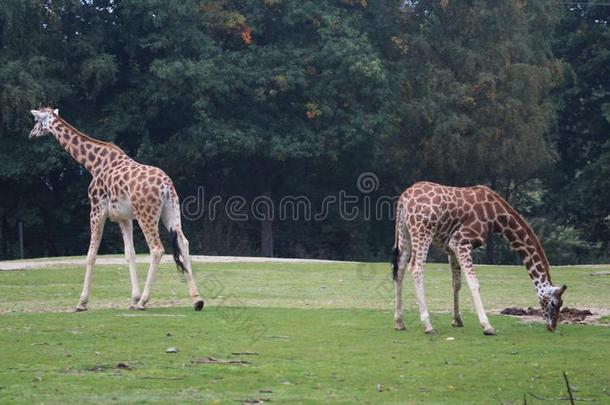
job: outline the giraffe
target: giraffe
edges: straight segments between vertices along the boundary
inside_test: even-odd
[[[118,222],[123,236],[125,256],[128,263],[132,288],[130,309],[144,310],[150,298],[154,276],[164,251],[159,235],[158,225],[160,219],[170,233],[174,250],[174,259],[179,270],[184,273],[195,310],[199,311],[203,309],[204,301],[200,296],[193,277],[189,252],[189,244],[182,230],[179,200],[172,182],[168,175],[158,168],[141,164],[131,159],[116,145],[93,139],[79,131],[59,116],[59,111],[47,107],[30,111],[35,119],[35,124],[29,135],[30,140],[51,133],[68,153],[91,173],[92,178],[88,191],[90,203],[90,243],[87,255],[86,266],[83,288],[76,311],[83,311],[87,310],[93,270],[106,219]],[[140,291],[136,269],[136,259],[133,241],[133,219],[137,221],[144,234],[151,256],[150,265],[143,291]]]
[[[461,277],[463,273],[470,288],[478,318],[485,335],[497,334],[487,318],[480,296],[479,287],[472,260],[472,251],[483,244],[491,233],[499,233],[520,256],[533,282],[548,330],[553,332],[556,328],[563,296],[567,286],[555,287],[551,281],[548,260],[537,237],[524,219],[501,197],[489,188],[482,186],[460,188],[450,187],[428,182],[418,182],[405,190],[398,200],[396,218],[395,241],[392,262],[395,291],[395,330],[404,330],[402,288],[404,273],[408,263],[415,286],[421,321],[427,334],[436,334],[431,323],[424,295],[423,278],[423,265],[426,260],[428,250],[432,242],[438,244],[448,255],[452,275],[453,297],[453,327],[463,327],[459,306],[459,292],[461,288]]]

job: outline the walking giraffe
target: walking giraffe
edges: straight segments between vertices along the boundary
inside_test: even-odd
[[[86,311],[92,279],[93,268],[107,218],[119,224],[123,236],[126,258],[128,262],[132,287],[131,302],[130,308],[144,310],[149,300],[154,276],[164,251],[159,235],[158,225],[160,218],[170,233],[174,249],[174,259],[178,267],[185,275],[195,310],[202,310],[204,303],[198,292],[192,273],[188,242],[182,231],[179,200],[171,179],[159,168],[141,164],[131,159],[116,145],[93,139],[77,130],[60,117],[57,109],[43,108],[31,111],[35,119],[35,124],[29,135],[30,139],[52,133],[60,144],[75,160],[86,168],[93,176],[88,192],[91,207],[90,216],[91,237],[87,258],[84,285],[76,311]],[[143,292],[140,293],[136,268],[136,258],[133,243],[133,219],[138,221],[150,250],[151,261]]]
[[[423,278],[423,268],[430,244],[434,241],[448,254],[453,277],[453,327],[463,327],[459,309],[459,293],[461,286],[461,269],[465,275],[481,325],[486,335],[495,335],[495,331],[489,322],[483,307],[479,292],[479,285],[473,266],[472,251],[483,244],[491,233],[499,233],[520,256],[534,284],[548,331],[555,331],[562,302],[562,296],[567,286],[556,287],[552,284],[549,271],[549,263],[538,239],[528,224],[504,199],[487,187],[481,186],[461,188],[444,186],[428,182],[419,182],[408,188],[400,197],[397,204],[396,237],[392,261],[395,286],[395,329],[404,330],[402,291],[403,276],[408,262],[414,282],[421,320],[427,334],[435,334],[430,320],[424,295]]]

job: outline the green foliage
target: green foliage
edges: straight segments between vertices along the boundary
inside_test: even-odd
[[[584,239],[594,244],[602,242],[602,255],[607,258],[610,251],[610,230],[606,221],[610,212],[608,183],[610,156],[608,106],[610,99],[610,7],[591,5],[568,6],[555,42],[555,53],[570,63],[569,80],[559,93],[560,109],[558,115],[556,148],[560,159],[553,174],[547,178],[552,191],[548,198],[548,204],[554,206],[559,221],[581,230]]]
[[[554,110],[547,94],[557,83],[556,72],[561,65],[549,53],[551,35],[558,18],[556,6],[545,2],[532,2],[526,7],[520,2],[477,1],[467,5],[457,2],[420,1],[404,7],[404,34],[394,39],[403,54],[403,86],[401,111],[404,115],[397,141],[404,145],[397,152],[417,176],[463,184],[476,182],[521,181],[529,178],[552,162],[552,151],[548,142],[548,134]]]
[[[26,255],[71,254],[85,252],[88,238],[86,186],[90,178],[52,139],[26,140],[32,121],[28,111],[42,103],[59,107],[61,115],[90,136],[115,143],[143,163],[161,166],[173,179],[181,196],[196,195],[202,185],[208,197],[241,195],[249,201],[264,194],[278,204],[283,196],[305,195],[319,208],[326,197],[344,191],[359,195],[354,183],[361,173],[372,170],[380,180],[375,197],[398,195],[412,181],[427,179],[458,185],[485,183],[498,190],[530,218],[538,218],[556,231],[546,230],[558,261],[563,261],[560,245],[575,253],[568,240],[584,240],[593,250],[591,261],[610,256],[607,195],[610,118],[608,6],[562,5],[555,1],[365,1],[337,0],[325,2],[278,0],[250,2],[235,0],[188,0],[183,2],[124,0],[64,0],[35,2],[7,0],[0,7],[0,187],[9,191],[0,204],[0,258],[15,257],[18,222],[25,224]],[[344,221],[335,206],[324,221],[231,222],[225,215],[185,223],[196,253],[263,254],[260,239],[275,238],[275,254],[346,258],[386,257],[394,235],[389,219]],[[118,251],[123,247],[114,227],[110,227],[101,251]],[[529,194],[532,187],[540,199],[533,207],[519,196]],[[138,249],[145,246],[139,235]]]

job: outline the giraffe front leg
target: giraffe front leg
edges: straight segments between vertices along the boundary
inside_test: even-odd
[[[472,295],[474,306],[479,318],[480,324],[484,331],[484,335],[495,335],[496,333],[495,329],[490,324],[484,309],[480,295],[480,289],[478,280],[475,273],[471,255],[471,250],[470,245],[464,245],[460,246],[455,246],[456,255],[464,274]]]
[[[459,307],[459,294],[461,287],[461,269],[459,263],[457,259],[454,254],[449,254],[449,261],[452,272],[453,301],[453,319],[451,325],[455,327],[463,327],[463,323],[460,312]]]
[[[129,307],[131,309],[136,309],[136,306],[140,299],[141,295],[138,280],[136,262],[136,256],[133,241],[133,222],[130,220],[120,221],[119,223],[123,237],[124,245],[125,257],[128,263],[132,288],[131,295],[131,303]]]
[[[472,272],[466,272],[466,279],[472,294],[474,304],[479,318],[480,324],[484,331],[484,335],[496,335],[496,331],[490,324],[484,309],[480,295],[480,290],[478,280],[473,270]]]
[[[151,249],[151,261],[145,284],[143,292],[139,300],[136,305],[136,309],[140,310],[144,310],[146,305],[150,298],[152,285],[154,281],[154,276],[158,268],[159,263],[163,255],[164,251],[162,245],[160,248],[158,247]]]
[[[105,216],[101,215],[101,207],[96,206],[91,209],[90,219],[91,235],[89,248],[86,261],[86,268],[83,286],[79,302],[75,309],[76,312],[86,311],[89,298],[90,289],[92,282],[92,275],[95,262],[104,227],[105,220]]]

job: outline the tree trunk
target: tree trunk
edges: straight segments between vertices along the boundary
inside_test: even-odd
[[[3,228],[4,218],[0,218],[0,258],[5,259],[5,252],[3,234]]]
[[[261,223],[261,255],[267,257],[274,257],[274,250],[273,227],[273,220],[262,220]]]
[[[273,217],[271,216],[270,218],[266,218],[261,221],[261,255],[267,257],[274,257],[274,249],[273,226]],[[263,195],[271,200],[271,183],[268,179]]]

